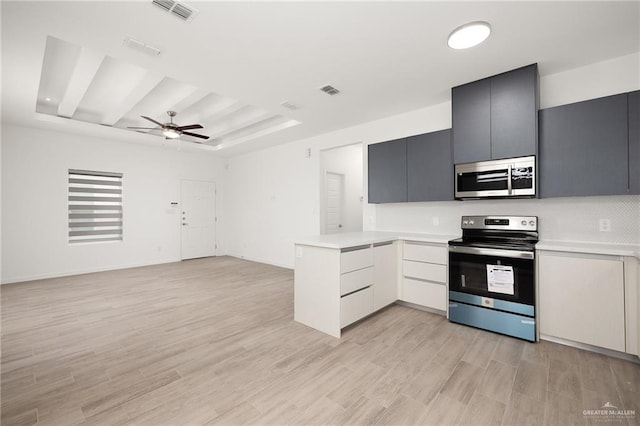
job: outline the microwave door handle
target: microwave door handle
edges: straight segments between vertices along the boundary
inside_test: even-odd
[[[507,177],[507,181],[508,187],[507,186],[508,194],[511,195],[512,193],[512,167],[514,167],[510,164],[509,163],[507,173],[508,173]]]

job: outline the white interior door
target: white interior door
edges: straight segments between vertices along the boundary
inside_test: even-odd
[[[326,234],[339,233],[344,229],[343,224],[344,185],[344,175],[342,174],[330,172],[326,172],[325,177],[326,214]]]
[[[216,214],[216,191],[215,182],[187,180],[181,180],[181,256],[182,260],[216,255],[216,234],[215,230]]]

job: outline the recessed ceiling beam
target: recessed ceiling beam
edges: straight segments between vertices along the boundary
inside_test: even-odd
[[[63,97],[58,108],[58,115],[64,117],[71,118],[75,112],[93,80],[104,59],[104,55],[95,52],[86,48],[82,48],[78,57],[69,82]]]
[[[257,128],[255,132],[249,133],[239,137],[231,139],[224,139],[222,142],[214,146],[218,149],[228,148],[232,146],[235,146],[253,139],[263,136],[295,126],[301,124],[300,122],[296,120],[291,119],[265,128]]]
[[[110,110],[106,112],[102,119],[101,124],[112,126],[117,122],[156,87],[164,78],[163,76],[157,73],[147,72],[147,74],[141,79],[139,83],[122,101],[117,104],[112,104]]]
[[[219,138],[224,136],[244,129],[257,123],[276,117],[272,113],[258,110],[256,111],[252,111],[248,114],[237,118],[232,118],[223,122],[222,121],[218,127],[218,132],[214,129],[208,130],[208,134],[212,139]]]

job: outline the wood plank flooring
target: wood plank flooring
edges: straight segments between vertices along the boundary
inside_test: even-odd
[[[284,269],[228,257],[221,257],[45,280],[1,286],[1,425],[134,425],[275,424],[501,425],[640,424],[640,367],[636,364],[547,342],[534,344],[450,323],[443,317],[395,304],[348,329],[339,341],[293,321],[293,272]],[[585,410],[599,410],[607,401],[623,410],[635,410],[635,416],[605,417],[584,415]]]

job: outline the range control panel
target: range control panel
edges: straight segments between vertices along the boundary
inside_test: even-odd
[[[538,220],[537,216],[462,216],[461,229],[482,229],[501,230],[524,231],[537,231]]]

